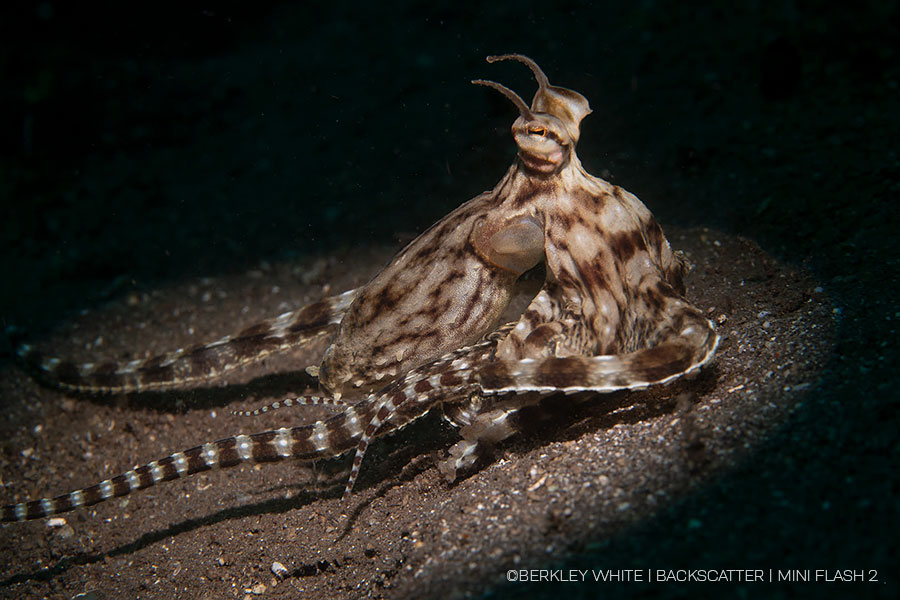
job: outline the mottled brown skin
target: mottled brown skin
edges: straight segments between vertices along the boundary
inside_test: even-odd
[[[488,61],[516,60],[530,67],[540,87],[530,107],[515,93],[495,82],[476,80],[506,95],[520,111],[511,129],[519,151],[515,163],[495,188],[460,206],[406,247],[367,285],[286,314],[210,344],[126,364],[80,365],[41,357],[31,346],[18,351],[48,382],[62,388],[94,392],[129,391],[175,387],[213,378],[232,368],[324,335],[335,335],[319,370],[324,396],[306,396],[279,404],[332,404],[341,412],[313,425],[231,437],[173,454],[91,487],[53,498],[8,505],[2,509],[2,521],[25,520],[56,514],[204,470],[251,461],[265,462],[290,458],[315,459],[356,451],[344,496],[351,492],[370,439],[402,428],[437,407],[460,429],[461,440],[438,467],[450,481],[475,462],[480,444],[496,443],[514,433],[516,412],[549,394],[632,390],[665,383],[696,371],[712,359],[719,339],[711,322],[683,298],[684,261],[674,253],[649,211],[635,196],[585,172],[575,153],[580,122],[590,111],[586,98],[571,90],[552,86],[534,62],[521,55],[489,56]],[[517,277],[542,260],[546,263],[547,280],[518,321],[495,327]]]
[[[525,221],[529,207],[517,205],[517,197],[503,194],[502,182],[498,187],[465,203],[433,226],[400,252],[372,281],[362,288],[342,320],[336,338],[326,352],[318,375],[322,387],[333,394],[352,393],[355,387],[370,391],[418,366],[454,350],[471,344],[495,327],[510,298],[517,277],[538,263],[543,253],[543,242],[538,225]],[[516,232],[523,228],[537,231],[537,235],[513,241],[513,251],[505,253],[507,260],[498,259],[494,238],[516,238]],[[517,177],[517,168],[513,167],[503,181]],[[508,258],[511,254],[522,259],[517,262]]]

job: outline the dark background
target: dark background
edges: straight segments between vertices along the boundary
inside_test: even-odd
[[[458,204],[495,184],[514,156],[508,128],[516,111],[499,93],[467,83],[479,77],[501,81],[529,100],[536,86],[522,65],[484,63],[487,53],[520,52],[535,58],[554,84],[574,88],[588,97],[595,112],[584,121],[579,154],[587,169],[636,193],[664,224],[699,225],[754,239],[778,258],[809,268],[839,308],[840,334],[830,365],[795,416],[763,447],[718,480],[615,539],[580,548],[558,565],[567,568],[679,568],[878,569],[881,585],[603,587],[606,594],[642,592],[647,597],[743,592],[773,597],[893,595],[897,592],[900,520],[897,368],[898,218],[900,111],[900,6],[887,0],[835,5],[811,2],[490,3],[480,7],[452,2],[369,4],[330,2],[318,6],[259,1],[181,5],[157,2],[140,9],[125,3],[11,3],[0,9],[0,251],[2,324],[36,333],[117,295],[187,278],[219,275],[305,254],[409,239]],[[520,584],[496,591],[495,598],[543,591]],[[565,594],[592,593],[597,588],[569,586]]]

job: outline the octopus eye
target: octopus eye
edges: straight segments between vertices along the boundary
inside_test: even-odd
[[[546,136],[547,132],[546,128],[541,126],[534,126],[528,128],[528,133],[531,135],[538,135],[542,137]]]

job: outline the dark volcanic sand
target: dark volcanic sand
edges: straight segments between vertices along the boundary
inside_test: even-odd
[[[433,463],[455,439],[436,415],[371,447],[356,494],[342,507],[339,498],[347,461],[248,466],[196,476],[66,515],[66,526],[51,528],[42,521],[2,528],[3,593],[11,596],[72,595],[94,589],[108,597],[238,597],[263,590],[268,598],[407,597],[449,597],[482,592],[503,582],[505,571],[557,560],[596,544],[645,519],[738,460],[751,461],[754,448],[789,416],[817,382],[835,339],[833,307],[812,278],[778,263],[751,242],[706,230],[669,228],[670,239],[696,265],[688,281],[690,298],[722,324],[718,361],[694,380],[645,392],[594,397],[581,403],[566,396],[550,397],[528,421],[529,428],[500,449],[492,463],[454,485],[445,484]],[[173,451],[229,435],[297,424],[322,415],[321,409],[289,409],[249,420],[229,414],[304,389],[303,366],[317,363],[322,343],[305,353],[268,361],[219,387],[179,393],[152,393],[113,398],[74,398],[39,386],[14,367],[3,369],[0,392],[8,402],[2,470],[7,500],[82,487]],[[124,359],[211,339],[316,298],[326,281],[333,292],[363,282],[388,255],[386,251],[368,251],[312,261],[270,265],[231,277],[203,279],[118,299],[80,316],[38,344],[79,359],[100,355]],[[269,568],[277,561],[287,569],[287,577],[279,582]],[[294,369],[285,375],[265,376],[263,371]]]

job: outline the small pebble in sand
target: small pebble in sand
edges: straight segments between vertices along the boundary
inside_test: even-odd
[[[284,577],[288,574],[288,569],[281,563],[276,561],[271,564],[271,571],[280,579]]]

